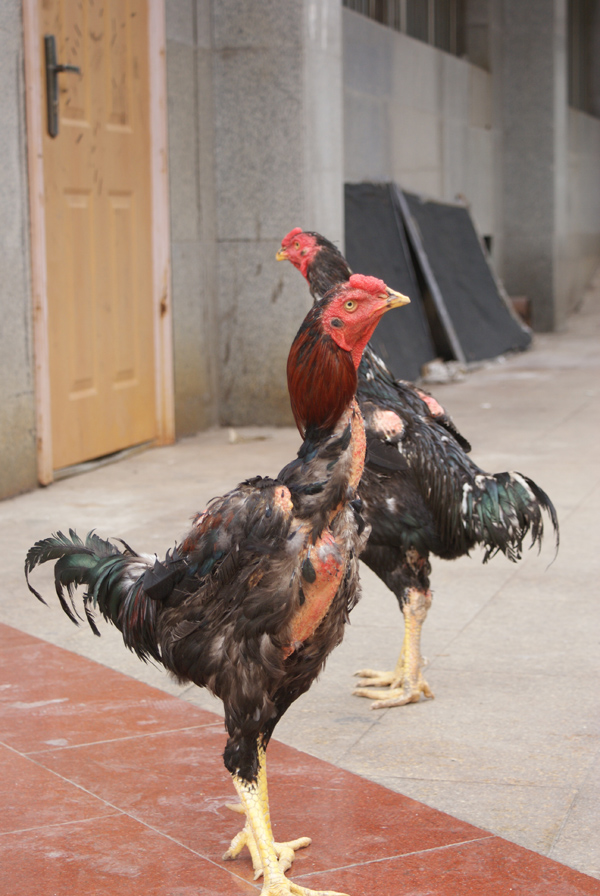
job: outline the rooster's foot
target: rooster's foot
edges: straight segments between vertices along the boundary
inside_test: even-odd
[[[263,875],[263,869],[258,847],[250,824],[247,820],[244,828],[234,837],[228,849],[223,856],[224,860],[235,859],[246,845],[251,857],[255,881]],[[311,839],[307,837],[302,837],[294,840],[280,843],[274,841],[274,845],[279,867],[283,873],[292,867],[295,856],[295,851],[310,845]],[[241,804],[228,804],[227,808],[240,814],[245,814]]]
[[[346,894],[330,891],[316,891],[299,886],[283,876],[284,872],[290,868],[295,856],[295,850],[308,846],[311,842],[310,838],[304,837],[289,842],[273,844],[277,857],[281,878],[277,873],[274,881],[273,874],[269,875],[271,879],[269,883],[265,883],[261,892],[260,896],[346,896]],[[244,846],[247,846],[251,856],[255,881],[263,875],[263,867],[258,847],[248,820],[245,826],[233,839],[229,848],[224,855],[223,859],[233,859],[240,853]],[[228,808],[244,815],[244,808],[239,804],[227,804]]]
[[[362,669],[355,674],[361,678],[353,694],[375,700],[371,708],[376,709],[402,705],[419,702],[421,696],[432,699],[434,695],[421,673],[421,669],[426,663],[425,658],[420,658],[416,674],[410,675],[403,664],[402,656],[394,671],[380,671],[369,669]]]
[[[374,700],[373,709],[404,705],[419,702],[422,694],[426,699],[435,697],[421,673],[427,662],[420,652],[421,629],[431,602],[431,592],[412,588],[406,592],[402,609],[405,624],[403,646],[394,670],[383,672],[365,668],[355,674],[361,678],[353,694]]]
[[[265,886],[261,891],[260,896],[347,896],[347,894],[340,893],[336,891],[317,891],[299,886],[285,877],[281,881],[273,882],[269,887]]]
[[[381,688],[389,687],[393,689],[398,688],[402,685],[406,677],[403,669],[399,673],[398,669],[386,671],[382,671],[371,669],[362,669],[353,674],[360,679],[357,685],[358,688],[376,687]]]
[[[234,838],[224,858],[234,858],[246,844],[250,851],[256,878],[263,875],[263,884],[260,896],[346,896],[332,891],[314,891],[295,884],[286,877],[284,872],[292,863],[296,849],[309,845],[311,839],[305,838],[279,844],[274,842],[271,825],[267,787],[265,747],[260,738],[257,745],[258,769],[256,781],[247,781],[234,774],[232,780],[243,805],[229,807],[246,815],[246,824],[241,833]]]
[[[290,881],[288,881],[290,885],[290,889],[289,891],[292,896],[347,896],[347,894],[340,893],[336,891],[316,891],[299,886]]]
[[[398,706],[419,702],[422,694],[425,698],[435,698],[433,693],[424,679],[420,678],[416,683],[412,684],[405,680],[400,687],[379,688],[365,687],[360,687],[352,691],[354,695],[368,698],[373,700],[371,708],[376,709]]]

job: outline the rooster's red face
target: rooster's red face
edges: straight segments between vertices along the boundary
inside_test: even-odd
[[[305,276],[307,267],[316,255],[320,248],[318,245],[314,234],[302,231],[301,227],[296,227],[285,236],[282,241],[281,246],[276,255],[277,261],[288,260]]]
[[[323,330],[343,349],[352,353],[354,359],[359,361],[364,347],[372,335],[380,319],[388,310],[409,303],[409,298],[387,287],[384,282],[374,277],[359,275],[352,275],[349,281],[329,294],[329,299],[323,312],[322,321]]]
[[[310,310],[293,343],[288,360],[288,385],[294,418],[303,437],[310,426],[325,430],[335,426],[341,415],[351,402],[357,388],[357,372],[364,349],[380,319],[386,311],[409,302],[408,298],[388,288],[383,281],[373,277],[352,274],[349,280],[333,288]]]

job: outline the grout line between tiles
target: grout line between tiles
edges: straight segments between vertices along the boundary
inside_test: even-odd
[[[58,751],[64,751],[105,744],[115,743],[140,739],[145,739],[159,736],[192,731],[200,731],[205,730],[214,726],[216,722],[199,725],[177,727],[173,729],[163,729],[151,732],[142,732],[138,734],[126,735],[118,737],[62,746],[58,745],[48,746],[47,748],[39,750],[24,751],[14,750],[19,754],[26,757],[41,755],[48,753],[54,753]]]
[[[365,728],[351,745],[346,746],[341,753],[336,758],[334,765],[345,770],[350,771],[343,764],[352,753],[360,744],[382,720],[387,714],[388,710],[379,711],[372,719],[372,721],[368,722]],[[355,771],[351,772],[359,777],[363,777],[364,775]]]
[[[124,816],[141,825],[198,857],[208,862],[226,873],[230,873],[240,880],[248,883],[245,878],[227,869],[210,857],[190,847],[166,832],[156,827],[129,811],[118,806],[71,779],[43,765],[30,756],[22,754],[13,748],[7,745],[7,749],[14,753],[27,759],[40,768],[82,792],[99,801],[114,811],[106,814],[61,823],[57,826],[66,826],[70,824],[81,824],[87,821],[93,823],[99,818],[108,818],[120,816]],[[38,830],[55,826],[46,824],[26,830]],[[6,832],[7,834],[16,832]]]
[[[479,786],[508,788],[535,789],[542,791],[569,790],[577,790],[573,785],[565,786],[532,782],[504,781],[494,781],[462,778],[458,780],[451,778],[442,778],[408,777],[391,775],[385,778],[385,781],[405,782],[411,783],[418,782],[430,784]],[[424,801],[389,786],[377,776],[370,776],[366,773],[354,773],[378,785],[427,806]],[[435,809],[445,814],[452,814],[447,810]],[[344,769],[351,772],[353,769]],[[592,759],[590,766],[594,764]],[[469,822],[476,827],[474,823]]]
[[[558,828],[547,851],[547,855],[550,856],[562,835],[564,830],[568,823],[572,812],[577,801],[580,795],[580,789],[578,788],[573,790],[573,795],[568,807],[564,813],[561,823]],[[595,761],[594,757],[588,768],[588,774]]]
[[[114,811],[101,815],[64,823],[60,825],[43,825],[23,830],[34,830],[57,826],[66,826],[71,824],[94,823],[101,818],[108,818],[124,816],[152,831],[159,837],[164,838],[226,873],[231,874],[246,883],[250,883],[246,878],[239,875],[233,870],[227,869],[221,864],[212,858],[182,842],[168,833],[156,827],[147,821],[107,800],[78,783],[51,769],[47,768],[30,756],[24,756],[36,765],[84,793],[101,802]],[[423,850],[415,850],[405,853],[392,854],[378,859],[321,869],[317,871],[297,876],[303,878],[367,865],[376,865],[388,861],[421,854],[425,855],[444,850],[476,843],[500,839],[495,835],[491,833],[485,836],[463,841],[458,841],[448,844]],[[12,748],[7,748],[13,752],[22,755]],[[18,830],[6,833],[18,833]]]
[[[490,833],[487,837],[479,837],[471,840],[459,841],[425,849],[393,854],[376,859],[352,863],[317,871],[308,872],[304,874],[296,875],[297,879],[301,878],[303,879],[316,876],[325,873],[338,872],[354,868],[365,867],[372,865],[376,865],[386,862],[403,859],[415,856],[426,855],[434,853],[463,847],[478,843],[483,843],[495,840],[501,841],[502,838]]]
[[[103,815],[91,816],[84,818],[62,822],[49,823],[5,831],[0,831],[0,838],[13,835],[48,829],[66,827],[70,825],[80,825],[87,822],[91,823],[95,823],[100,820],[107,818],[116,818],[127,814],[117,809],[113,812],[107,813]]]
[[[182,842],[168,833],[155,827],[155,826],[133,815],[128,812],[124,812],[123,814],[157,834],[158,836],[166,839],[195,856],[207,862],[227,874],[231,874],[239,880],[245,883],[253,883],[239,874],[225,867],[216,860],[193,848]]]
[[[102,815],[51,824],[47,824],[4,832],[0,832],[0,838],[29,832],[55,828],[65,828],[71,826],[80,826],[87,823],[94,824],[104,819],[123,817],[129,818],[136,823],[152,831],[158,836],[165,839],[227,874],[232,874],[237,880],[257,886],[230,868],[225,868],[220,863],[183,843],[174,837],[126,811],[113,807],[116,811]],[[69,782],[81,790],[86,791],[73,782]],[[107,801],[103,800],[108,806]]]

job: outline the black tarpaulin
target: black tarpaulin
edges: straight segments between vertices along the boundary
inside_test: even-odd
[[[390,185],[362,183],[345,185],[345,209],[346,257],[351,268],[355,272],[380,277],[390,287],[403,293],[411,299],[411,304],[388,312],[383,318],[371,340],[371,344],[397,378],[413,380],[420,376],[422,366],[436,357],[437,353],[430,332],[399,209],[392,200]]]
[[[404,191],[405,204],[401,203],[402,196],[397,196],[401,208],[407,209],[415,227],[411,228],[411,221],[405,221],[413,250],[419,255],[419,238],[433,277],[466,361],[470,362],[493,358],[508,351],[525,349],[531,344],[531,333],[518,319],[502,295],[496,281],[468,210],[465,206],[424,199]]]
[[[403,191],[393,183],[346,184],[345,196],[346,256],[350,267],[356,272],[378,276],[390,286],[408,295],[412,304],[385,315],[371,342],[397,378],[415,379],[420,376],[422,366],[437,356],[467,362],[489,359],[509,351],[526,349],[531,344],[531,333],[511,309],[495,277],[466,206],[425,199]]]

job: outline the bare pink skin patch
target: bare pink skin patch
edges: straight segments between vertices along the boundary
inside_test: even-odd
[[[298,645],[311,636],[325,616],[338,591],[345,567],[341,553],[330,530],[326,529],[310,551],[310,560],[316,576],[313,582],[304,582],[302,588],[304,602],[293,619],[291,635],[291,643],[284,651],[284,658],[290,656]]]
[[[403,421],[394,411],[377,408],[369,415],[369,424],[371,428],[386,438],[391,438],[396,437],[402,434],[404,427]]]
[[[417,389],[417,392],[419,396],[427,405],[433,417],[441,416],[445,416],[445,412],[443,408],[434,397]]]
[[[345,551],[336,541],[331,529],[326,527],[306,555],[312,566],[315,576],[313,582],[303,581],[302,588],[304,602],[292,620],[290,644],[283,650],[284,658],[289,657],[297,647],[314,633],[326,615],[338,591],[346,568]],[[348,484],[349,490],[355,491],[362,477],[366,446],[366,435],[362,416],[355,398],[342,421],[349,417],[352,429],[352,438],[351,461]],[[343,506],[343,502],[331,511],[330,523]],[[303,524],[308,534],[309,525]]]

